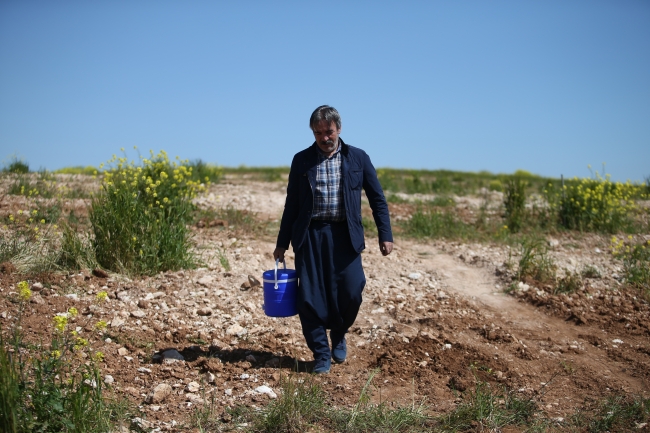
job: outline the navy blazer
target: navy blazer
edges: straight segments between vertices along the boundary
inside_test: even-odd
[[[388,206],[374,168],[369,157],[363,150],[346,144],[340,139],[342,161],[341,178],[347,223],[352,245],[357,254],[365,248],[361,211],[361,188],[366,193],[378,231],[379,242],[393,241]],[[303,245],[312,216],[314,199],[313,190],[316,184],[316,174],[319,161],[317,144],[313,143],[310,147],[296,154],[292,161],[287,190],[287,195],[276,246],[287,250],[291,241],[295,252]]]

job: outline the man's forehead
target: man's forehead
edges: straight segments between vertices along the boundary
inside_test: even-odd
[[[321,132],[330,131],[328,130],[336,131],[337,129],[335,122],[333,121],[329,123],[325,121],[322,121],[318,123],[314,129],[314,132]]]

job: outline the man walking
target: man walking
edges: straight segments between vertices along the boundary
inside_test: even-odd
[[[332,359],[337,363],[345,362],[347,354],[345,335],[355,320],[362,301],[362,292],[366,282],[360,254],[365,247],[361,213],[361,190],[365,190],[378,230],[380,252],[385,256],[392,252],[393,240],[387,203],[373,166],[367,154],[362,150],[346,144],[340,139],[341,121],[339,113],[332,107],[323,104],[311,114],[310,126],[316,140],[311,146],[295,155],[291,164],[285,205],[273,258],[283,261],[290,242],[294,247],[297,274],[299,279],[297,306],[305,339],[314,356],[314,373],[329,373]],[[326,332],[330,328],[331,350]]]

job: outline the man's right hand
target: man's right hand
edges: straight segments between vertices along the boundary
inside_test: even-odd
[[[274,260],[279,260],[279,261],[284,263],[285,259],[285,255],[286,249],[280,248],[279,247],[275,249],[273,253]]]

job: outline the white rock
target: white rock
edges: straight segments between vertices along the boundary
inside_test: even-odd
[[[38,282],[32,284],[31,289],[34,291],[41,291],[44,287],[42,283]]]
[[[209,287],[213,285],[214,283],[214,277],[210,276],[205,276],[203,277],[202,277],[196,281],[197,283],[198,284],[205,287]]]
[[[612,340],[612,343],[617,344],[621,344],[625,343],[621,340],[617,338],[617,339]]]
[[[232,325],[226,330],[226,335],[241,337],[247,334],[248,331],[237,323],[236,323]]]
[[[78,300],[78,295],[73,293],[74,294],[67,294],[64,296],[70,299],[77,300]]]
[[[144,367],[141,367],[137,369],[138,372],[143,373],[148,373],[148,374],[152,373],[152,370],[148,368]]]
[[[244,374],[241,374],[240,379],[242,380],[246,380],[250,378],[250,375],[246,373],[242,373]]]
[[[558,240],[554,239],[549,239],[548,242],[549,247],[553,248],[557,248],[560,244],[560,242]]]
[[[110,375],[106,375],[104,379],[104,383],[109,384],[113,384],[114,382],[114,378]]]
[[[214,374],[210,372],[206,372],[205,376],[205,380],[209,383],[215,383],[216,378]]]
[[[140,310],[135,310],[129,313],[133,317],[139,318],[143,318],[146,317],[146,313],[144,311]]]
[[[125,324],[125,320],[119,317],[115,317],[111,322],[111,328],[116,328],[121,326]]]
[[[204,403],[204,402],[203,398],[199,395],[194,393],[186,393],[185,396],[186,401],[196,404],[200,404]]]
[[[444,344],[443,349],[444,350],[448,350],[452,348],[452,345],[448,343],[446,344]]]
[[[232,396],[232,389],[225,389],[224,391],[225,395],[230,396]]]
[[[185,390],[190,393],[195,393],[199,391],[200,390],[200,386],[198,382],[192,381],[193,382],[188,383]]]
[[[164,401],[172,392],[172,388],[169,384],[161,383],[156,386],[150,393],[147,397],[146,400],[147,403],[160,403]]]
[[[408,278],[412,280],[419,280],[421,278],[421,274],[416,272],[408,274]]]
[[[129,354],[129,350],[124,347],[122,347],[118,349],[118,355],[123,356],[125,356]]]
[[[440,290],[437,294],[437,299],[441,300],[447,298],[448,296],[444,291]]]
[[[117,298],[122,301],[128,301],[130,298],[127,291],[122,291],[117,293]]]
[[[277,398],[277,394],[269,387],[264,385],[257,387],[254,391],[260,394],[267,394],[269,397],[274,399]]]

